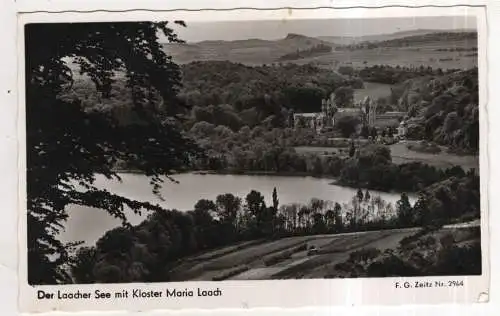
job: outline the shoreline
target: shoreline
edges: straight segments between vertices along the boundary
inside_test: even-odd
[[[234,175],[257,176],[265,176],[288,177],[308,177],[320,179],[326,179],[337,180],[337,178],[332,176],[326,175],[315,175],[311,173],[307,172],[287,172],[265,171],[240,171],[236,172],[228,170],[228,171],[203,170],[198,170],[196,171],[180,172],[176,174],[186,173],[190,173],[200,175]]]
[[[265,171],[233,171],[229,170],[227,171],[205,170],[190,170],[186,171],[172,171],[170,175],[186,174],[207,175],[235,175],[258,176],[266,176],[289,177],[309,177],[321,179],[328,179],[337,180],[337,177],[326,175],[315,175],[311,173],[307,172],[287,172]],[[114,169],[113,171],[120,174],[135,174],[144,175],[144,172],[138,170],[120,169]]]
[[[360,187],[348,185],[340,182],[338,177],[326,175],[317,175],[307,172],[287,172],[265,171],[240,171],[236,172],[229,170],[225,171],[207,170],[192,170],[190,171],[183,171],[171,172],[170,175],[172,176],[184,174],[205,175],[212,175],[255,176],[259,176],[290,177],[308,177],[318,179],[322,179],[331,180],[328,185],[344,187],[345,188],[355,189],[370,190],[390,194],[397,194],[406,193],[411,196],[416,196],[418,192],[390,190],[388,191],[377,189],[368,188],[364,186]],[[143,172],[136,170],[113,170],[117,173],[126,174],[133,174],[144,175]]]

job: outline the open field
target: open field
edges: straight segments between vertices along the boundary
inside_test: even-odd
[[[327,54],[310,58],[306,58],[294,61],[294,63],[301,64],[313,63],[321,67],[330,67],[333,65],[348,65],[356,68],[360,68],[383,64],[384,65],[394,66],[417,67],[421,66],[446,69],[458,68],[462,69],[471,68],[477,65],[477,56],[470,56],[470,52],[453,52],[439,51],[436,49],[451,47],[449,43],[445,43],[440,47],[436,47],[431,49],[417,48],[398,48],[364,49],[349,51],[337,51]]]
[[[369,82],[364,82],[364,89],[354,89],[354,102],[358,102],[362,101],[365,97],[369,96],[372,100],[376,100],[383,97],[387,97],[391,95],[391,89],[392,85],[379,83]]]
[[[405,142],[401,142],[389,146],[391,151],[392,161],[397,164],[400,164],[412,162],[420,162],[439,168],[448,168],[454,166],[461,166],[464,170],[468,170],[474,168],[477,170],[479,169],[479,156],[475,155],[459,155],[448,153],[446,152],[446,148],[443,147],[441,152],[436,154],[430,153],[418,152],[410,150],[406,147],[407,143]],[[294,149],[299,153],[312,153],[322,155],[326,155],[339,154],[339,150],[344,148],[311,146],[301,146]]]
[[[182,269],[178,268],[173,270],[180,274],[174,280],[196,280],[200,281],[209,280],[256,280],[302,278],[324,278],[335,265],[346,260],[351,252],[364,248],[376,248],[382,251],[396,248],[399,244],[400,240],[416,233],[420,228],[402,229],[355,233],[293,237],[272,241],[264,242],[257,245],[248,245],[248,247],[227,247],[227,251],[220,252],[220,256],[209,259],[203,256],[204,260],[195,260],[200,262],[193,266],[184,265]],[[451,231],[458,235],[462,229],[479,224],[475,222],[467,225],[464,224],[444,227],[442,231]],[[316,253],[308,255],[308,250],[313,246],[317,249]],[[269,263],[268,259],[272,257],[280,257],[281,260]]]
[[[322,156],[326,156],[336,154],[340,154],[340,150],[344,149],[346,148],[329,147],[309,146],[297,146],[299,147],[294,147],[295,151],[300,154],[304,154],[311,153]]]
[[[400,142],[390,146],[393,162],[399,164],[411,162],[421,162],[440,168],[446,168],[458,165],[462,167],[464,170],[468,170],[472,168],[479,169],[479,156],[467,155],[458,155],[447,153],[446,148],[442,148],[442,152],[435,154],[418,152],[410,150],[406,147],[406,143]]]
[[[280,62],[279,58],[284,55],[309,48],[320,43],[325,43],[334,47],[332,52],[294,60],[287,60],[286,62],[301,64],[313,63],[321,67],[332,68],[341,65],[351,65],[355,67],[363,67],[381,64],[396,66],[429,66],[437,68],[470,68],[477,65],[477,57],[469,51],[458,52],[442,51],[451,47],[461,49],[469,49],[477,46],[476,41],[464,40],[453,40],[445,38],[441,41],[433,41],[411,44],[407,47],[390,47],[369,49],[343,50],[335,51],[336,44],[316,38],[299,35],[290,36],[277,40],[267,40],[253,39],[233,41],[208,41],[196,43],[178,44],[164,44],[165,51],[172,55],[175,62],[183,64],[194,61],[223,60],[250,65],[258,65],[276,63]]]

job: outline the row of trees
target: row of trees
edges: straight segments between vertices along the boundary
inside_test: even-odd
[[[420,35],[414,35],[382,41],[366,41],[359,43],[349,45],[345,45],[336,47],[336,50],[350,50],[348,51],[363,49],[368,49],[402,47],[416,46],[426,44],[447,41],[456,41],[477,42],[477,32],[436,32]]]
[[[234,132],[227,128],[206,123],[201,121],[191,128],[191,134],[207,152],[207,156],[197,160],[195,164],[195,169],[235,173],[256,172],[291,173],[322,176],[338,177],[339,183],[353,187],[366,187],[372,189],[388,191],[394,190],[415,192],[431,184],[435,183],[451,176],[465,176],[465,171],[459,167],[453,167],[443,170],[418,162],[399,164],[393,164],[390,150],[387,146],[375,144],[369,142],[361,143],[350,141],[332,145],[345,147],[329,151],[325,147],[326,153],[299,153],[293,148],[297,146],[326,146],[330,143],[325,138],[323,144],[314,132],[307,129],[303,130],[281,129],[266,129],[259,127],[252,129],[246,127]]]
[[[139,170],[151,178],[152,190],[157,193],[162,175],[169,176],[171,170],[189,169],[192,163],[203,161],[199,146],[213,150],[207,155],[216,165],[228,157],[233,165],[249,152],[259,157],[266,152],[265,159],[260,159],[259,168],[278,170],[293,163],[284,152],[292,152],[273,131],[261,135],[258,130],[251,130],[260,136],[249,142],[251,147],[240,147],[250,129],[243,126],[242,139],[231,143],[231,129],[218,126],[213,129],[220,135],[215,141],[200,136],[198,145],[183,130],[187,124],[178,119],[191,113],[186,105],[204,107],[211,105],[229,104],[238,113],[248,110],[258,113],[256,121],[267,123],[266,119],[282,112],[274,110],[283,107],[308,112],[320,110],[321,98],[340,86],[351,85],[359,80],[347,80],[330,71],[311,66],[284,65],[279,67],[252,67],[224,62],[193,63],[179,67],[167,56],[158,42],[158,34],[162,33],[170,42],[181,42],[168,23],[126,22],[114,23],[31,24],[26,27],[25,37],[26,65],[27,185],[28,282],[35,285],[66,283],[70,277],[63,268],[69,261],[69,246],[58,241],[57,236],[68,216],[67,207],[72,204],[102,209],[123,221],[124,226],[104,236],[95,252],[96,265],[101,267],[99,280],[146,280],[151,277],[162,279],[163,264],[188,253],[193,239],[193,227],[183,214],[165,210],[157,206],[111,193],[94,186],[95,174],[102,174],[109,178],[119,178],[115,171],[117,162],[122,162],[129,168]],[[155,211],[139,230],[128,225],[123,210],[126,206],[137,213],[146,210]],[[79,91],[73,73],[81,73],[84,83]],[[93,252],[89,252],[79,258],[92,262]],[[263,224],[271,215],[259,215]],[[70,183],[79,183],[78,188]]]
[[[253,67],[226,61],[194,62],[180,66],[182,77],[182,87],[174,98],[176,102],[169,104],[168,115],[182,115],[187,121],[187,129],[200,120],[229,127],[234,130],[247,126],[253,127],[259,125],[264,121],[272,123],[274,127],[283,127],[286,123],[290,112],[321,112],[321,100],[335,92],[341,100],[337,103],[347,106],[352,103],[353,92],[352,88],[363,88],[363,82],[358,78],[345,78],[332,71],[309,65],[283,64],[278,66],[257,66]],[[111,111],[120,122],[133,122],[135,118],[131,110],[133,95],[122,79],[112,82],[113,92],[108,98],[103,98],[100,92],[86,79],[75,81],[71,90],[64,92],[64,97],[70,100],[79,98],[87,108]],[[152,98],[160,99],[158,94],[151,93]]]
[[[455,275],[481,275],[482,269],[482,260],[480,236],[480,227],[475,227],[470,229],[461,229],[459,234],[450,233],[442,234],[438,229],[425,228],[411,236],[402,239],[397,249],[388,249],[383,252],[375,248],[365,248],[352,252],[346,261],[335,265],[325,277],[330,278],[349,277],[353,278],[368,277],[405,277]]]
[[[404,192],[394,205],[383,200],[378,196],[371,196],[370,192],[359,190],[349,203],[342,204],[313,198],[308,204],[295,204],[280,205],[276,187],[271,194],[271,202],[268,206],[263,195],[254,189],[243,199],[231,194],[221,194],[214,200],[199,200],[192,211],[185,212],[158,210],[153,213],[141,224],[128,228],[121,227],[110,230],[91,248],[82,248],[74,255],[72,263],[72,274],[76,283],[113,282],[163,282],[171,280],[175,275],[173,268],[178,264],[178,260],[201,251],[232,244],[238,241],[277,238],[287,236],[374,230],[402,227],[440,225],[451,222],[466,215],[479,216],[479,187],[477,174],[470,174],[462,178],[451,177],[422,191],[413,206]]]
[[[390,95],[376,100],[378,112],[393,111],[405,111],[410,119],[407,137],[416,140],[425,140],[463,151],[477,154],[479,149],[479,80],[477,67],[466,70],[451,70],[443,72],[429,68],[405,68],[385,66],[374,66],[360,70],[359,75],[364,80],[398,84],[392,86]],[[355,73],[352,69],[341,69],[345,73]]]
[[[238,112],[253,108],[264,107],[268,104],[275,104],[288,109],[293,109],[300,112],[316,112],[321,110],[321,98],[328,95],[340,86],[351,85],[350,81],[329,70],[320,68],[309,64],[305,65],[298,65],[290,63],[272,67],[268,66],[248,66],[227,61],[201,61],[187,64],[182,66],[183,82],[183,88],[178,96],[188,104],[202,107],[221,104],[229,104]]]
[[[422,82],[418,80],[408,82],[399,97],[401,107],[407,108],[409,116],[415,118],[414,123],[409,126],[408,138],[423,139],[447,146],[467,150],[477,154],[479,150],[479,86],[478,69],[474,68],[469,70],[456,72]]]
[[[461,167],[457,166],[441,170],[429,165],[418,162],[413,162],[402,164],[396,164],[392,163],[390,151],[386,146],[370,144],[358,149],[353,156],[344,160],[339,175],[339,183],[351,186],[358,186],[385,191],[395,190],[402,191],[416,192],[434,183],[438,182],[451,176],[463,177],[466,173]]]
[[[285,54],[278,58],[279,61],[295,60],[314,56],[318,54],[322,54],[329,53],[332,51],[332,47],[323,43],[319,43],[319,44],[313,46],[309,48],[300,50],[298,48],[297,51]]]
[[[435,69],[429,66],[428,67],[422,66],[406,66],[376,65],[368,66],[361,69],[354,69],[353,67],[345,66],[339,67],[339,72],[343,74],[359,77],[363,81],[373,82],[387,84],[394,84],[401,83],[407,80],[420,77],[429,76],[441,76],[447,73],[457,72],[457,69],[450,69],[444,70],[440,68]]]

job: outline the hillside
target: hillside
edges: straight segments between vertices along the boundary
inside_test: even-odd
[[[477,66],[477,51],[473,51],[477,46],[476,41],[459,34],[469,34],[456,30],[444,31],[422,30],[415,30],[396,33],[358,38],[352,37],[313,37],[292,33],[281,39],[275,40],[250,39],[231,41],[206,41],[185,44],[169,43],[163,44],[164,49],[173,56],[175,62],[185,64],[194,61],[223,60],[250,65],[258,65],[285,62],[304,64],[312,63],[319,67],[331,69],[343,65],[351,65],[358,68],[380,64],[406,66],[429,66],[442,69],[457,68],[465,69]],[[355,49],[344,46],[352,43],[378,42],[385,47]],[[322,45],[332,47],[332,50],[326,49],[314,54],[302,53]],[[293,57],[294,53],[300,58],[283,58],[284,55]],[[402,43],[406,43],[404,47],[399,47]]]
[[[200,61],[182,65],[183,79],[183,89],[178,97],[184,102],[194,107],[192,115],[195,121],[204,121],[226,126],[235,129],[244,125],[253,126],[264,123],[266,119],[273,120],[273,125],[279,126],[284,124],[287,117],[286,111],[290,109],[300,112],[310,112],[321,111],[321,99],[340,86],[351,83],[335,72],[308,65],[301,66],[293,64],[270,66],[251,66],[225,61]]]
[[[416,29],[418,30],[399,31],[399,32],[384,34],[375,35],[359,36],[319,36],[318,39],[319,39],[339,45],[348,45],[355,44],[363,42],[377,42],[393,40],[409,37],[420,36],[428,34],[437,33],[442,33],[444,30],[430,29]],[[471,32],[474,30],[464,29],[452,29],[450,30],[446,30],[446,33],[454,33]]]
[[[290,53],[309,49],[320,44],[329,44],[324,41],[313,37],[290,33],[284,38],[272,41],[257,39],[251,39],[231,41],[204,41],[196,43],[179,44],[175,43],[167,43],[163,44],[165,51],[172,55],[175,61],[182,64],[197,60],[219,60],[217,61],[227,60],[238,63],[242,63],[251,65],[268,64],[275,62],[282,56]]]
[[[442,76],[426,77],[409,80],[393,90],[394,97],[398,99],[399,107],[408,110],[411,121],[409,128],[409,138],[424,139],[458,149],[477,153],[479,149],[479,104],[478,69],[474,68],[469,70],[456,72]]]
[[[459,48],[464,45],[473,48],[477,48],[477,32],[436,32],[432,33],[428,33],[417,35],[410,35],[398,38],[384,40],[372,41],[367,40],[349,45],[337,47],[337,50],[349,50],[386,48],[418,47],[442,46],[441,42],[452,43],[459,43],[458,47],[450,47],[453,48]]]
[[[420,35],[431,33],[438,32],[437,30],[425,29],[420,29],[418,30],[403,31],[392,33],[375,35],[357,36],[319,36],[318,39],[319,39],[339,45],[350,45],[365,42],[381,41],[401,38],[409,36]]]
[[[187,115],[195,122],[204,121],[226,126],[232,129],[237,129],[244,125],[253,126],[264,123],[266,119],[273,120],[273,125],[278,126],[283,125],[287,117],[287,110],[292,109],[299,112],[316,112],[321,110],[321,100],[340,86],[352,84],[353,80],[347,80],[342,76],[334,72],[309,65],[302,66],[293,64],[269,66],[248,66],[243,64],[224,61],[198,61],[181,65],[182,81],[183,86],[178,95],[178,101],[194,109],[188,113],[180,108],[169,108]],[[101,98],[88,78],[82,78],[75,81],[71,91],[65,93],[64,97],[70,99],[77,97],[82,99],[85,107],[113,113],[122,122],[128,122],[135,119],[131,113],[132,103],[132,97],[129,90],[125,87],[122,80],[117,80],[113,87],[112,95],[110,99]]]

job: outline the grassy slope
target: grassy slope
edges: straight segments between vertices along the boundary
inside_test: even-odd
[[[299,35],[290,34],[285,38],[274,41],[255,39],[231,41],[207,41],[190,44],[164,44],[164,49],[173,56],[175,61],[179,63],[188,63],[195,60],[225,60],[252,65],[255,64],[272,63],[277,61],[282,55],[306,49],[321,43],[332,45],[324,41],[315,38]]]
[[[444,148],[441,153],[435,154],[418,152],[412,151],[407,148],[405,143],[398,143],[390,146],[391,149],[392,159],[394,163],[399,164],[411,162],[421,162],[440,168],[446,168],[458,165],[462,167],[464,170],[468,170],[472,168],[479,169],[479,156],[464,156],[447,153]]]
[[[352,36],[322,36],[318,37],[319,39],[334,43],[341,45],[348,45],[362,42],[367,41],[372,42],[385,41],[390,40],[399,39],[411,36],[416,36],[423,35],[431,33],[437,33],[442,32],[442,30],[432,29],[418,29],[416,30],[401,31],[392,33],[376,35],[371,35],[358,37]],[[471,29],[455,29],[451,30],[447,30],[447,32],[466,32],[474,31]]]
[[[188,268],[183,274],[184,278],[178,278],[178,280],[211,280],[215,277],[227,275],[226,279],[242,280],[271,279],[306,278],[321,278],[330,273],[335,265],[346,260],[352,251],[364,248],[376,248],[382,251],[397,248],[401,239],[414,234],[419,229],[398,229],[389,231],[375,232],[368,232],[355,234],[329,235],[324,235],[304,237],[293,237],[238,249],[234,249],[231,253],[226,253],[217,258],[207,259],[200,263],[195,267]],[[265,266],[263,258],[279,254],[286,250],[290,250],[307,241],[308,246],[315,245],[319,250],[319,254],[307,257],[307,251],[300,251],[296,252],[286,259],[271,265]],[[461,228],[444,228],[441,232],[449,232],[458,236],[467,231]]]
[[[469,68],[477,64],[477,57],[469,56],[463,52],[440,52],[435,49],[452,47],[463,48],[470,48],[475,46],[475,42],[464,40],[460,41],[445,40],[441,41],[433,41],[403,48],[366,49],[346,52],[342,51],[330,53],[294,61],[292,62],[301,64],[313,62],[326,67],[333,67],[336,63],[349,64],[359,67],[381,64],[408,66],[413,65],[418,66],[422,65],[445,68]],[[301,36],[291,36],[277,41],[266,41],[257,39],[234,41],[214,41],[189,44],[164,44],[165,50],[171,54],[176,62],[186,63],[196,60],[227,60],[251,65],[276,62],[279,57],[285,54],[309,48],[314,45],[323,42],[319,39]]]
[[[391,92],[391,85],[387,84],[368,82],[364,82],[364,89],[354,89],[354,102],[358,102],[362,101],[365,97],[369,96],[373,100],[377,100],[378,98],[390,96]]]
[[[468,170],[472,168],[479,169],[479,156],[467,155],[458,155],[447,153],[444,147],[441,152],[437,154],[417,152],[409,150],[406,146],[406,143],[397,143],[389,146],[391,150],[392,160],[394,163],[399,164],[414,162],[420,162],[439,168],[448,168],[456,165],[461,166],[464,170]],[[331,147],[313,147],[301,146],[294,149],[299,153],[312,153],[324,155],[329,154],[339,154],[339,148]]]

